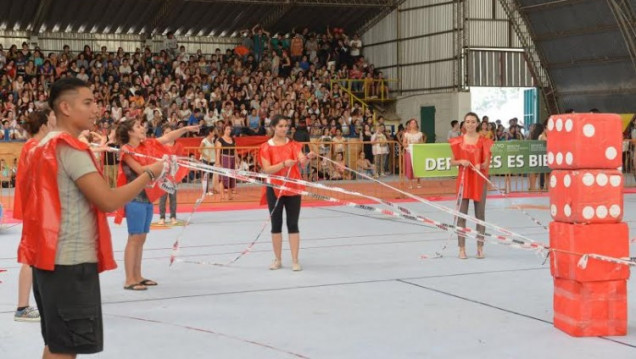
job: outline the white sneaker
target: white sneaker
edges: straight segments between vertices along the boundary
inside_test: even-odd
[[[16,310],[14,317],[15,322],[16,321],[25,322],[39,322],[40,320],[40,315],[38,309],[37,309],[30,306],[22,310],[18,311]]]

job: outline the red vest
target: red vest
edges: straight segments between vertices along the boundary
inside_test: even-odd
[[[300,143],[290,140],[286,144],[279,146],[271,145],[269,141],[266,142],[261,145],[259,151],[259,162],[262,167],[263,163],[262,160],[265,159],[272,165],[276,165],[279,163],[289,159],[298,160],[298,153],[302,151],[302,146]],[[299,167],[299,165],[295,165],[290,169],[284,167],[272,175],[286,177],[289,172],[289,178],[296,179],[302,179]],[[306,186],[293,183],[286,183],[282,180],[268,179],[268,183],[295,189],[299,191],[304,191]],[[275,197],[284,196],[294,196],[298,193],[283,190],[282,194],[279,194],[280,190],[274,188]],[[266,186],[262,186],[260,205],[267,204],[266,195]]]
[[[23,182],[25,177],[24,175],[28,167],[29,161],[30,151],[37,146],[39,142],[31,137],[24,145],[21,151],[20,157],[18,161],[18,170],[16,174],[16,182],[14,195],[14,199],[13,218],[18,219],[22,219],[22,208],[23,194],[26,192],[23,192]]]
[[[54,270],[56,252],[61,220],[61,208],[57,178],[58,168],[56,148],[58,143],[62,142],[78,150],[86,151],[91,157],[97,168],[96,161],[87,144],[82,142],[66,133],[62,133],[44,144],[32,150],[26,168],[22,168],[23,172],[30,174],[24,179],[23,188],[24,194],[22,210],[23,220],[22,238],[18,250],[18,261],[43,270]],[[113,255],[110,231],[105,214],[93,206],[93,210],[96,218],[98,236],[97,255],[99,272],[117,268]]]

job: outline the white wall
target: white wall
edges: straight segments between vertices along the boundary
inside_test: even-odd
[[[472,86],[533,86],[525,61],[505,62],[505,67],[497,66],[503,58],[494,63],[497,74],[489,70],[476,71],[468,66],[482,66],[480,61],[471,63],[465,57],[469,50],[473,51],[485,48],[498,48],[497,56],[509,52],[518,57],[521,43],[513,29],[499,0],[468,0],[460,1],[438,0],[406,0],[396,9],[369,29],[362,35],[364,56],[378,68],[382,70],[386,78],[398,81],[390,84],[392,89],[414,94],[424,92],[462,91]],[[527,79],[519,85],[519,78]],[[471,76],[462,76],[467,71]]]
[[[436,110],[435,117],[435,124],[436,142],[446,142],[447,133],[451,128],[449,123],[453,120],[462,120],[464,115],[471,110],[471,98],[469,92],[452,92],[448,93],[425,94],[404,96],[398,99],[396,105],[397,114],[401,119],[401,123],[404,123],[411,118],[417,119],[419,124],[420,116],[420,108],[426,106],[434,106]]]

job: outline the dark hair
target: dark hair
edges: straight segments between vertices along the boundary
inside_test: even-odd
[[[467,112],[469,113],[466,113],[464,117],[464,121],[465,121],[467,117],[472,116],[474,116],[476,119],[478,123],[479,121],[479,117],[476,113],[472,112]]]
[[[26,121],[21,126],[32,136],[38,133],[40,129],[43,125],[47,125],[48,121],[48,115],[50,114],[51,110],[47,108],[43,110],[37,111],[30,113]]]
[[[537,123],[534,125],[533,131],[530,134],[530,139],[533,140],[538,140],[539,136],[543,133],[544,129],[544,128],[543,124]]]
[[[451,123],[451,127],[453,127],[460,122],[457,120],[452,120]]]
[[[290,119],[289,117],[277,114],[278,115],[274,115],[271,120],[270,125],[272,128],[277,126],[278,123],[282,120],[290,121]]]
[[[55,111],[56,108],[62,95],[68,92],[76,91],[80,88],[89,88],[89,85],[85,82],[81,80],[74,77],[68,77],[55,81],[51,87],[50,93],[48,101],[49,107]]]
[[[121,145],[127,144],[130,140],[129,132],[133,130],[135,123],[139,120],[135,119],[129,119],[118,124],[116,131],[116,138],[117,142]]]

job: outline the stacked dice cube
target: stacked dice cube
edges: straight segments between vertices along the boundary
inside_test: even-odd
[[[554,283],[554,326],[573,336],[627,335],[627,297],[626,282],[629,277],[629,266],[591,259],[582,262],[581,253],[592,253],[616,257],[629,257],[629,234],[627,224],[623,222],[623,179],[621,171],[622,121],[618,115],[588,113],[555,115],[548,120],[547,161],[552,171],[549,183],[550,211],[554,221],[550,223],[550,247],[555,250],[551,252],[550,265]]]

